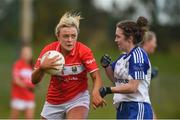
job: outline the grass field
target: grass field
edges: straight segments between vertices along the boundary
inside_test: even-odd
[[[150,57],[152,62],[153,66],[158,66],[159,70],[159,76],[151,82],[150,92],[152,103],[153,106],[158,117],[159,118],[180,118],[180,106],[178,103],[180,100],[179,92],[180,90],[180,65],[179,60],[180,62],[180,56],[168,54],[158,53]],[[13,62],[16,60],[18,54],[17,53],[17,48],[19,47],[14,47],[15,45],[3,43],[1,43],[0,46],[1,50],[0,65],[0,82],[1,80],[0,89],[0,118],[7,118],[9,117],[10,109],[9,105],[10,101],[10,97],[11,81],[12,77],[11,76],[11,70]],[[110,95],[105,98],[107,102],[108,103],[106,107],[95,110],[91,109],[89,114],[89,118],[115,118],[115,109],[113,105],[112,104],[112,95]],[[38,118],[45,100],[45,97],[48,86],[49,80],[49,76],[46,76],[44,80],[42,82],[36,89],[36,108],[35,117]],[[102,68],[100,68],[104,84],[106,85],[110,85],[111,84],[107,79]],[[97,61],[99,61],[100,57],[106,52],[102,50],[98,50],[98,52],[94,52]],[[118,56],[119,52],[109,49],[108,52],[112,57],[114,59]],[[37,54],[41,51],[37,50],[35,52],[35,57],[37,57]],[[91,80],[89,80],[90,87],[92,85]]]

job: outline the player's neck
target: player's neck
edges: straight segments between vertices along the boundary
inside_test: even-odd
[[[25,63],[28,64],[30,63],[29,60],[27,60],[21,57],[20,59]]]
[[[68,51],[62,48],[61,47],[61,52],[64,56],[68,56],[66,55],[70,54],[71,51]]]
[[[127,48],[125,52],[128,53],[136,46],[134,44],[130,44]]]
[[[142,48],[149,54],[149,51],[147,46],[143,46]]]

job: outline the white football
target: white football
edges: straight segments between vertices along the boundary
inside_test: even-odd
[[[50,69],[46,70],[47,73],[53,75],[60,75],[62,72],[64,67],[65,61],[64,57],[60,52],[53,50],[49,50],[51,51],[47,51],[42,57],[41,62],[42,63],[47,55],[48,58],[52,58],[56,56],[59,56],[60,59],[54,63],[61,64],[55,68],[57,68],[57,70],[53,69]]]

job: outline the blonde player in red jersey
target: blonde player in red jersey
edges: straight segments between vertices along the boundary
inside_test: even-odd
[[[15,63],[13,67],[13,77],[11,95],[11,113],[10,118],[15,119],[19,118],[19,116],[20,112],[24,111],[25,113],[25,118],[30,119],[32,119],[34,114],[34,106],[35,108],[34,98],[35,96],[33,90],[34,92],[34,86],[31,81],[32,67],[33,69],[32,62],[32,50],[30,46],[23,46],[21,49],[21,53],[20,57]]]
[[[100,96],[99,92],[99,88],[102,86],[102,82],[96,61],[90,48],[81,43],[77,41],[79,30],[79,23],[81,16],[76,13],[68,12],[63,15],[58,24],[55,30],[55,33],[57,37],[58,41],[52,43],[44,47],[39,57],[35,66],[35,70],[33,71],[32,78],[32,82],[35,84],[39,83],[42,80],[45,73],[44,71],[51,68],[55,68],[56,64],[53,63],[58,59],[55,57],[51,59],[46,57],[44,61],[40,64],[41,58],[44,53],[50,50],[55,50],[60,52],[64,55],[65,59],[65,63],[63,71],[63,74],[54,76],[52,74],[49,86],[45,104],[41,113],[42,118],[47,119],[72,119],[70,118],[79,119],[86,119],[88,115],[90,100],[88,89],[87,73],[89,73],[93,81],[92,100],[93,107],[96,108],[105,104],[104,99]]]

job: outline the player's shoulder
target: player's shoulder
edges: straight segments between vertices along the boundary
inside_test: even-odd
[[[148,56],[146,52],[140,47],[137,47],[133,48],[134,49],[130,52],[131,58],[130,56],[130,60],[135,62],[136,63],[143,63],[148,61]]]
[[[56,47],[60,44],[59,41],[55,41],[53,42],[52,42],[44,46],[46,47],[43,48],[51,48]]]
[[[43,51],[54,50],[55,50],[60,43],[59,41],[55,41],[55,42],[50,43],[44,46]]]
[[[19,60],[16,60],[13,66],[17,68],[22,66],[23,62],[23,60],[21,59],[17,59]]]
[[[120,54],[118,58],[111,64],[114,64],[114,66],[117,62],[118,61],[127,56],[127,54],[123,53],[121,54]]]
[[[84,44],[80,42],[75,43],[77,44],[77,49],[81,52],[87,52],[92,50],[87,46]]]
[[[127,54],[125,53],[121,53],[123,54],[120,54],[117,60],[121,60],[120,59],[127,56]]]

